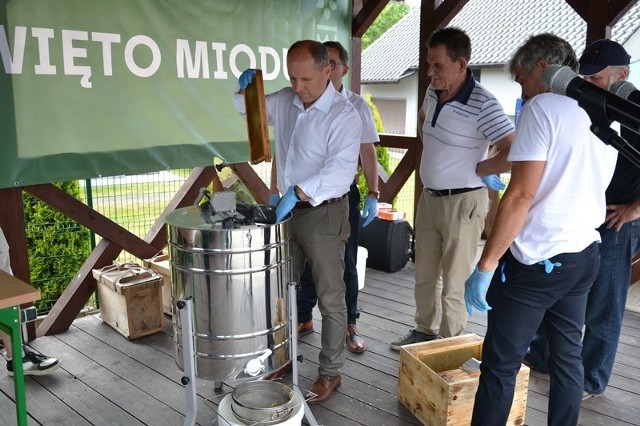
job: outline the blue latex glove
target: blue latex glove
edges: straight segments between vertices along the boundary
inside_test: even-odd
[[[279,202],[281,197],[280,197],[279,193],[273,193],[275,194],[270,194],[269,201],[268,200],[269,205],[274,207],[278,205]]]
[[[473,308],[481,312],[484,312],[492,308],[486,303],[486,292],[489,286],[494,273],[494,271],[480,272],[476,264],[475,269],[465,283],[465,302],[467,311],[470,317],[472,316]]]
[[[376,198],[367,197],[365,201],[362,217],[364,220],[362,227],[365,227],[372,222],[377,212],[377,205],[378,203]]]
[[[243,71],[239,78],[239,85],[241,89],[246,89],[253,81],[256,71],[255,69],[245,69],[247,70]]]
[[[276,222],[281,222],[287,215],[295,206],[298,200],[295,194],[294,186],[290,186],[285,194],[279,202],[276,209]]]
[[[493,174],[493,175],[482,176],[481,178],[488,188],[495,191],[500,191],[506,188],[506,186],[497,175]]]

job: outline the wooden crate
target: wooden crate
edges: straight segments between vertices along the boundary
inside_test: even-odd
[[[131,340],[162,331],[164,322],[162,306],[162,293],[161,289],[163,282],[162,276],[156,272],[134,263],[108,265],[101,269],[93,269],[93,276],[96,280],[100,305],[100,315],[103,321]]]
[[[159,253],[150,259],[146,259],[142,262],[144,266],[153,270],[163,276],[162,297],[163,312],[171,317],[173,315],[172,308],[171,285],[171,278],[169,258],[168,254],[164,253]]]
[[[471,357],[481,360],[482,338],[474,334],[466,335],[403,346],[400,351],[400,364],[398,398],[423,424],[431,426],[448,425],[470,425],[475,395],[478,385],[479,371],[468,373],[458,368]],[[529,377],[529,368],[522,365],[517,377],[514,399],[507,425],[523,425],[525,420],[527,393]]]

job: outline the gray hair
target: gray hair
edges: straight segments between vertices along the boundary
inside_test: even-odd
[[[570,44],[565,40],[553,34],[547,33],[531,36],[522,46],[517,49],[509,63],[508,68],[512,77],[515,76],[516,69],[520,69],[527,74],[532,74],[539,60],[545,60],[550,64],[558,64],[570,67],[573,71],[577,72],[579,64],[574,50]]]
[[[626,72],[627,80],[631,70],[629,65],[609,65],[611,66],[607,66],[613,71],[624,71]]]

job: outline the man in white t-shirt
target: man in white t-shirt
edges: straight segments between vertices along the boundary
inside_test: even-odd
[[[43,375],[48,374],[56,370],[60,367],[60,363],[58,359],[50,357],[34,352],[23,345],[22,351],[24,375]],[[9,247],[7,241],[1,228],[0,229],[0,269],[9,274],[13,275],[10,264]],[[5,347],[7,364],[8,375],[13,376],[13,350],[9,336],[0,331],[0,337]]]
[[[570,43],[552,34],[541,34],[532,37],[517,50],[510,62],[510,72],[522,88],[522,98],[526,103],[522,110],[508,159],[512,164],[510,183],[499,205],[494,226],[475,269],[466,283],[465,300],[470,315],[474,308],[488,312],[488,326],[483,346],[480,381],[474,404],[472,426],[506,424],[513,400],[516,377],[530,341],[544,317],[550,348],[550,382],[548,425],[569,426],[577,424],[582,398],[584,376],[581,360],[581,336],[588,293],[599,269],[599,233],[595,230],[605,218],[605,191],[614,171],[617,152],[604,144],[590,132],[591,119],[572,98],[552,93],[542,79],[542,71],[550,64],[561,64],[577,70],[578,62]]]

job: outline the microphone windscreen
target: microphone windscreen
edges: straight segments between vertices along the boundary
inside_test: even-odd
[[[609,90],[613,93],[627,100],[633,91],[637,90],[635,86],[631,83],[627,81],[619,81],[615,82],[611,85]]]
[[[566,91],[569,84],[574,78],[579,77],[570,67],[557,64],[548,65],[543,71],[542,76],[542,81],[549,87],[552,92],[557,94],[566,95]]]

